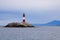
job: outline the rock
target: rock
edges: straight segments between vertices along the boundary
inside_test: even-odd
[[[26,23],[10,23],[5,26],[6,27],[35,27],[31,25],[32,24]]]

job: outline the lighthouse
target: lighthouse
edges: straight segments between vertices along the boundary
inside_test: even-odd
[[[23,13],[22,18],[22,22],[20,23],[10,23],[5,26],[6,27],[35,27],[33,26],[29,23],[26,22],[25,17],[25,13]]]
[[[25,13],[23,13],[23,18],[22,22],[25,23]]]

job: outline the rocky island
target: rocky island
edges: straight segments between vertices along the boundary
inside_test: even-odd
[[[32,24],[24,23],[10,23],[5,26],[6,27],[35,27],[31,25]]]
[[[34,26],[30,24],[25,21],[25,14],[23,12],[23,19],[21,23],[16,22],[10,23],[9,23],[4,27],[34,27]]]

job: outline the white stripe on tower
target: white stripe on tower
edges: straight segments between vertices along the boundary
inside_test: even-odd
[[[23,21],[25,24],[25,13],[23,13]]]
[[[25,17],[22,18],[25,19]]]

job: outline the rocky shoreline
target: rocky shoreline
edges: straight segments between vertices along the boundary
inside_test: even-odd
[[[20,23],[10,23],[3,27],[34,27],[34,26],[28,23],[22,23],[24,22]]]

